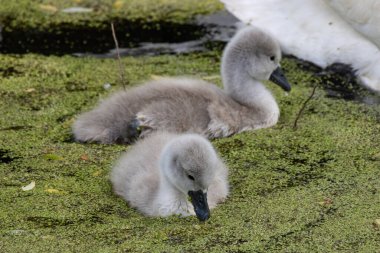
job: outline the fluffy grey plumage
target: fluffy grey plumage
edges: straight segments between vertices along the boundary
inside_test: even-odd
[[[125,154],[121,158],[114,167],[111,173],[111,179],[115,193],[127,200],[130,206],[149,216],[166,216],[174,214],[179,214],[184,216],[197,214],[198,218],[205,221],[209,216],[209,207],[213,208],[227,197],[228,192],[227,169],[216,153],[209,141],[200,135],[194,134],[185,134],[181,135],[163,132],[156,132],[149,136],[139,141]],[[196,192],[207,193],[201,210],[194,209],[192,204],[187,200],[189,194],[193,199]],[[192,199],[192,203],[197,207],[196,200]]]
[[[144,136],[156,130],[161,130],[173,132],[190,132],[199,133],[209,138],[225,137],[242,131],[267,127],[276,124],[279,116],[279,108],[273,96],[259,80],[267,80],[278,72],[281,55],[279,46],[275,39],[253,26],[240,30],[227,46],[223,54],[221,71],[224,85],[224,90],[201,80],[186,78],[171,78],[148,82],[143,85],[124,91],[118,92],[102,102],[95,109],[79,116],[73,126],[73,133],[77,141],[88,142],[113,143],[117,142],[128,143],[135,134],[138,125],[142,131],[141,135]],[[290,87],[284,76],[280,76],[280,83],[284,89],[289,91]]]

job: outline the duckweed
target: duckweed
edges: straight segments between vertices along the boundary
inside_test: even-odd
[[[281,110],[280,122],[274,127],[235,135],[229,138],[214,140],[213,143],[230,168],[231,193],[227,201],[213,210],[211,220],[200,224],[195,217],[146,218],[113,194],[108,176],[113,163],[127,147],[116,145],[81,144],[72,141],[70,127],[78,114],[95,106],[100,99],[121,88],[116,61],[107,59],[44,56],[28,54],[20,56],[0,54],[0,237],[0,252],[378,252],[380,245],[380,230],[372,224],[380,217],[380,104],[369,105],[354,100],[348,101],[329,96],[324,88],[326,81],[309,69],[302,68],[295,59],[287,58],[282,63],[293,89],[288,95],[272,84],[268,84],[278,100]],[[220,86],[219,69],[220,51],[182,56],[130,57],[121,59],[129,85],[133,86],[154,76],[190,75],[206,79],[210,76]],[[292,129],[295,118],[314,85],[317,85],[316,94],[307,105],[299,120],[297,129]],[[26,185],[35,180],[36,187],[29,191],[22,191],[21,187]],[[106,83],[111,85],[111,89],[103,89]]]

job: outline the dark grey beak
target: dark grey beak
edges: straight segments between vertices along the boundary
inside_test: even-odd
[[[188,194],[190,196],[192,204],[193,204],[194,210],[198,219],[201,221],[204,221],[210,218],[210,212],[207,200],[207,193],[205,193],[201,190],[198,191],[189,191]]]
[[[269,80],[278,85],[283,89],[286,91],[290,91],[291,89],[291,87],[286,78],[280,67],[278,67],[278,68],[274,70],[269,79]]]

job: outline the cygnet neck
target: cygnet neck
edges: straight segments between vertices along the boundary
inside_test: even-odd
[[[233,99],[237,102],[246,107],[254,109],[267,115],[279,115],[279,109],[277,103],[275,99],[269,90],[264,86],[262,82],[251,77],[246,69],[247,67],[242,64],[237,64],[239,61],[227,54],[224,57],[222,65],[222,76],[224,87],[225,92]]]
[[[161,155],[160,166],[160,177],[159,192],[166,196],[175,196],[175,198],[180,198],[180,197],[185,195],[177,186],[174,181],[173,183],[171,178],[172,177],[168,174],[171,173],[170,165],[172,158],[171,158],[173,154],[167,146],[162,153]]]
[[[186,196],[185,194],[181,192],[181,190],[177,188],[175,184],[173,184],[167,176],[163,173],[161,173],[160,179],[159,191],[163,193],[163,195],[168,196],[174,197],[178,199],[181,197]]]

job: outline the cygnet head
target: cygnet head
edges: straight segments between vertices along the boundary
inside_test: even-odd
[[[223,54],[222,65],[222,74],[224,83],[228,91],[229,86],[240,83],[245,79],[250,78],[258,81],[269,80],[277,84],[285,90],[290,91],[291,87],[282,72],[279,63],[281,59],[281,50],[278,41],[267,33],[258,28],[252,26],[248,26],[237,32],[237,33],[228,44]]]
[[[198,218],[202,221],[206,220],[210,217],[210,213],[207,201],[207,189],[213,181],[217,172],[220,168],[219,167],[218,157],[214,149],[208,140],[196,134],[185,134],[173,140],[166,145],[161,155],[160,166],[167,181],[173,185],[176,189],[185,195],[189,196],[194,207],[194,210]]]

